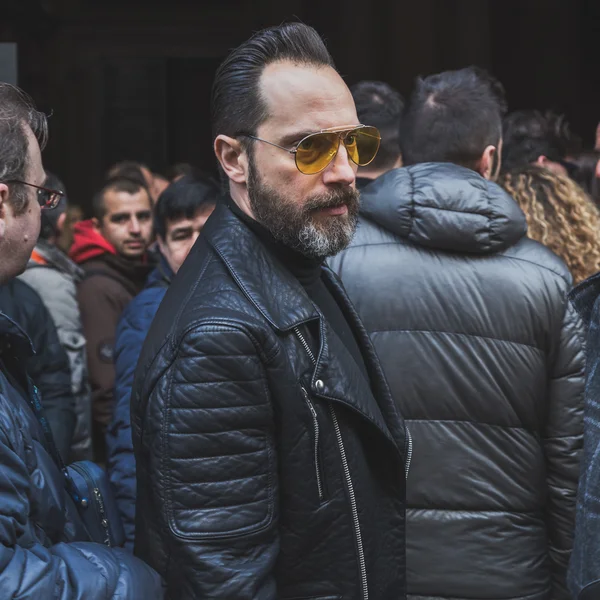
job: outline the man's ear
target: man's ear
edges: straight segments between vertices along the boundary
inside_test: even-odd
[[[62,231],[63,231],[67,215],[65,210],[58,218],[56,224],[56,231],[59,236]]]
[[[239,141],[234,138],[223,135],[218,135],[214,142],[214,152],[223,170],[229,179],[236,183],[243,184],[247,182],[248,168],[248,159],[247,154]]]
[[[486,179],[491,180],[493,175],[495,160],[494,162],[494,157],[497,151],[496,147],[492,145],[488,145],[485,149],[480,160],[479,165],[478,171],[482,177]]]
[[[6,227],[6,223],[8,208],[9,190],[8,185],[4,183],[0,183],[0,240],[5,236]]]
[[[101,228],[101,222],[95,217],[94,216],[91,220],[93,227],[96,231],[100,232]]]
[[[165,242],[160,235],[156,235],[156,241],[158,246],[161,253],[161,254],[165,255],[167,253],[168,249]]]

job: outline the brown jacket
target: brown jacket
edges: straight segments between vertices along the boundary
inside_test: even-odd
[[[143,288],[148,275],[153,268],[153,264],[146,262],[128,260],[118,256],[108,242],[97,233],[92,231],[87,222],[76,225],[74,243],[70,253],[72,259],[80,265],[85,274],[77,289],[77,298],[79,303],[84,334],[86,338],[89,376],[92,393],[92,417],[94,422],[100,424],[103,428],[109,424],[113,414],[113,392],[115,375],[113,359],[113,351],[117,324],[125,307]]]

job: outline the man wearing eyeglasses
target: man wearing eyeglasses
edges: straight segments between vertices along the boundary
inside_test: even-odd
[[[61,190],[63,193],[56,207],[51,210],[43,210],[40,235],[27,266],[27,270],[19,277],[36,291],[45,305],[56,327],[58,338],[68,357],[70,387],[75,400],[75,427],[67,456],[73,461],[92,459],[91,428],[91,398],[88,379],[85,337],[83,331],[79,306],[77,301],[76,286],[83,278],[84,272],[60,248],[59,241],[64,231],[67,218],[68,203],[64,183],[55,175],[47,172],[45,187]],[[46,394],[42,395],[46,402]]]
[[[37,392],[23,366],[32,353],[31,341],[19,326],[0,310],[0,598],[19,598],[25,600],[38,600],[48,598],[99,600],[148,600],[162,597],[161,581],[147,565],[122,550],[91,542],[65,481],[65,477],[55,453],[46,421],[36,405]],[[46,117],[35,109],[30,99],[17,88],[0,82],[0,284],[5,284],[24,270],[38,237],[40,226],[40,209],[55,206],[61,193],[44,188],[45,177],[40,150],[47,137]]]
[[[345,247],[353,236],[359,206],[355,183],[357,166],[370,163],[380,144],[377,130],[359,122],[352,97],[317,32],[304,24],[289,24],[259,32],[230,55],[217,72],[213,90],[214,149],[228,184],[230,198],[216,209],[163,300],[141,354],[132,395],[132,420],[138,479],[135,552],[165,576],[170,597],[183,600],[201,598],[243,599],[339,598],[393,600],[404,599],[404,496],[411,446],[367,336],[338,279],[324,265],[324,259]]]

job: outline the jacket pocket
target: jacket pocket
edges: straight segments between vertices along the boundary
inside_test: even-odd
[[[317,413],[306,389],[302,386],[302,392],[310,412],[313,424],[313,433],[314,447],[313,451],[314,455],[314,467],[316,476],[317,488],[320,503],[323,502],[324,497],[323,488],[323,482],[320,455],[320,427]]]

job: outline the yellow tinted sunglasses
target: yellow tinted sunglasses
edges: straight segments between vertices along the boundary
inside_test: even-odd
[[[374,159],[379,149],[381,137],[377,128],[364,125],[351,128],[335,128],[323,130],[309,135],[304,138],[293,148],[289,149],[269,141],[247,134],[241,134],[248,138],[268,144],[294,154],[296,166],[301,173],[309,175],[316,174],[324,170],[333,160],[338,152],[340,143],[344,144],[350,160],[359,166],[366,166]]]

